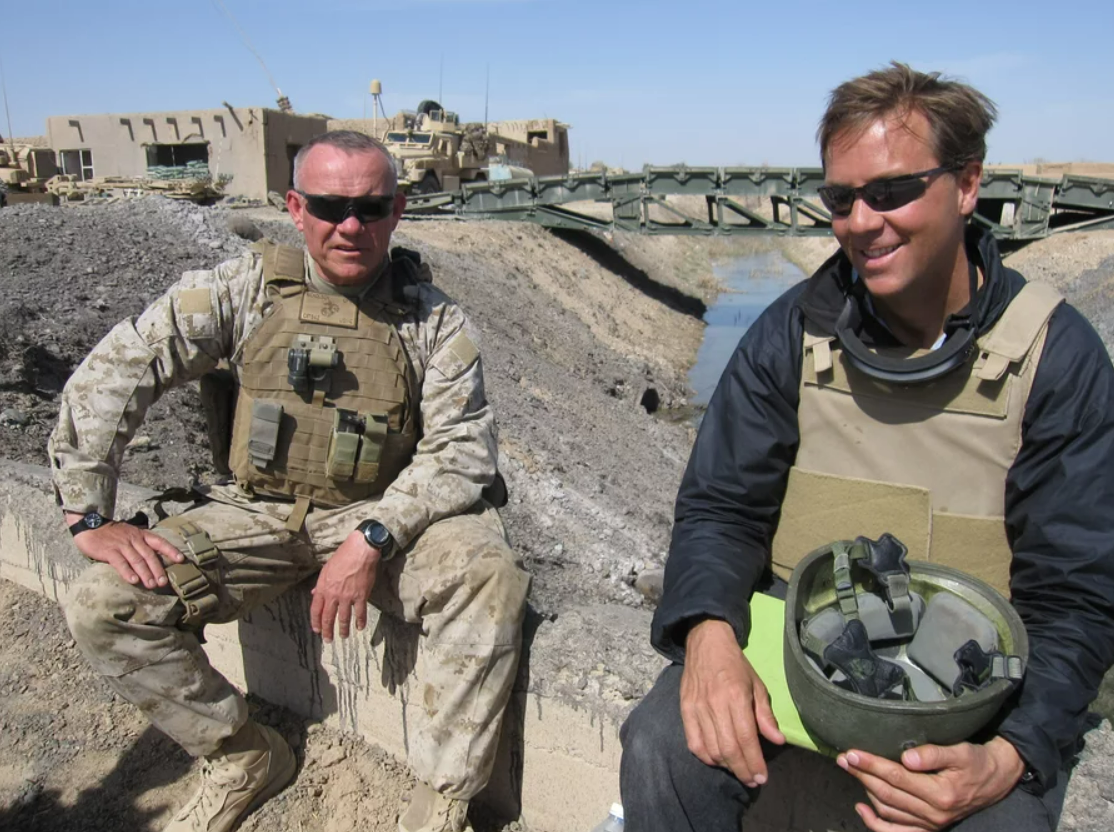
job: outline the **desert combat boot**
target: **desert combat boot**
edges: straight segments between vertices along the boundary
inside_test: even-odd
[[[467,818],[468,800],[450,798],[439,793],[423,782],[418,780],[411,795],[409,806],[398,822],[398,832],[473,832]]]
[[[202,769],[202,784],[200,789],[165,828],[163,832],[229,832],[237,828],[246,815],[279,792],[295,775],[296,759],[288,744],[275,730],[249,720],[236,734],[225,740],[218,752],[206,757]]]

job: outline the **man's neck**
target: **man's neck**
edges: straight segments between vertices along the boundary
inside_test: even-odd
[[[878,315],[897,339],[907,346],[922,349],[931,349],[938,343],[948,317],[962,310],[971,301],[970,272],[965,250],[961,248],[960,256],[954,264],[947,283],[943,286],[938,283],[927,285],[915,294],[907,293],[900,296],[882,299],[871,297]]]
[[[390,259],[385,257],[379,266],[371,272],[367,279],[359,283],[347,284],[337,284],[328,280],[316,262],[306,252],[306,260],[310,286],[316,291],[326,294],[338,294],[349,298],[360,297],[376,284],[385,271]]]

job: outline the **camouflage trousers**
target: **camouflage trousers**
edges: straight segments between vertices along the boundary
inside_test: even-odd
[[[485,786],[492,769],[502,716],[516,675],[529,576],[513,554],[496,511],[482,502],[468,513],[436,522],[392,560],[380,563],[371,602],[387,614],[421,626],[424,656],[423,704],[427,719],[419,733],[409,735],[409,762],[416,776],[447,796],[468,799]],[[109,565],[95,564],[78,579],[64,607],[72,634],[87,659],[120,696],[138,706],[154,725],[196,756],[211,754],[248,719],[247,706],[241,693],[212,667],[194,632],[177,627],[184,606],[170,590],[153,591],[125,583]],[[302,532],[295,534],[284,529],[290,504],[254,501],[246,507],[212,501],[188,510],[153,530],[185,552],[178,523],[188,520],[207,533],[219,550],[218,608],[209,621],[233,621],[320,569],[343,540],[368,513],[367,505],[310,512]],[[367,636],[353,627],[354,639]]]

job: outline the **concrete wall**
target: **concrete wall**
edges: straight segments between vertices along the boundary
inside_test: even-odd
[[[267,109],[264,113],[265,160],[266,168],[266,186],[268,191],[275,191],[284,195],[291,186],[293,171],[292,163],[294,153],[313,138],[327,131],[328,120],[323,117],[297,116]]]
[[[551,621],[529,615],[526,632],[527,650],[506,718],[493,781],[479,799],[510,815],[520,814],[532,832],[586,832],[604,817],[609,804],[618,800],[619,728],[623,719],[663,665],[647,645],[649,612],[614,605],[570,609]],[[423,711],[408,704],[424,663],[417,628],[372,615],[366,635],[326,646],[309,631],[309,589],[302,585],[239,622],[207,628],[207,651],[215,666],[242,688],[339,730],[357,733],[401,759]],[[0,460],[0,576],[55,599],[64,599],[67,586],[86,566],[60,521],[45,468]],[[746,832],[861,832],[864,828],[852,808],[863,796],[858,784],[826,758],[791,748],[770,762],[770,780],[746,820]],[[1088,749],[1071,782],[1061,831],[1114,829],[1114,804],[1110,795],[1114,735],[1108,722],[1088,735]],[[127,516],[154,493],[125,485],[120,488],[117,514]]]
[[[125,114],[109,114],[49,117],[46,124],[50,145],[56,152],[86,149],[92,151],[94,176],[144,176],[147,168],[146,147],[151,144],[205,143],[209,146],[209,167],[211,176],[232,175],[225,193],[264,200],[269,189],[285,192],[291,172],[285,149],[288,143],[300,144],[325,130],[326,118],[292,115],[262,108],[223,108],[217,109]]]

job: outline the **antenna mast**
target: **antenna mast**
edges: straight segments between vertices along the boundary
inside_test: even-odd
[[[3,68],[2,61],[0,61],[0,89],[3,93],[5,114],[7,123],[7,134],[13,158],[14,159],[16,152],[12,131],[10,113],[6,88],[6,80]]]
[[[247,36],[232,14],[221,0],[213,0],[214,5],[227,17],[240,37],[245,47],[255,56],[266,75],[277,96],[276,102],[280,110],[284,112],[293,112],[293,108],[288,97],[284,95],[272,76],[263,59],[250,42]]]
[[[382,87],[381,82],[377,79],[370,81],[369,90],[373,100],[373,112],[374,116],[373,127],[373,136],[378,139],[378,124],[379,112],[381,108],[381,93]]]

